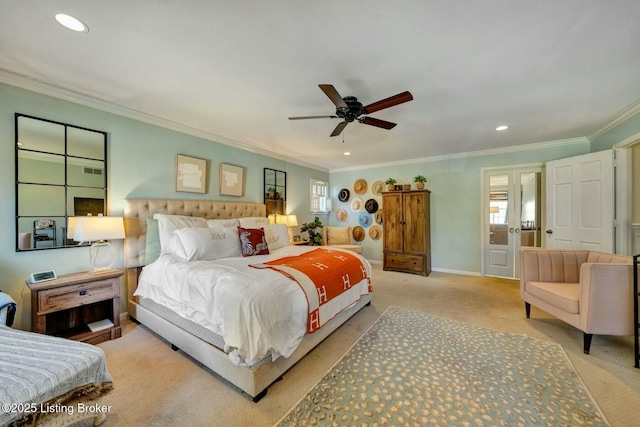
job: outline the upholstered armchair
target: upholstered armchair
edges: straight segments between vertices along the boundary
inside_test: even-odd
[[[322,245],[331,246],[352,251],[356,253],[362,253],[362,246],[353,244],[352,234],[352,230],[350,226],[342,226],[338,227],[334,226],[325,226],[321,229]]]
[[[565,250],[535,249],[527,248],[520,251],[520,294],[525,303],[526,317],[530,319],[530,309],[532,304],[584,332],[583,352],[588,355],[593,334],[626,336],[633,334],[633,266],[632,257],[616,255],[584,250]]]

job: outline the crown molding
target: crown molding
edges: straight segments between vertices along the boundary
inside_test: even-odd
[[[628,120],[640,112],[640,99],[629,106],[616,115],[608,121],[602,125],[592,131],[587,136],[590,142],[616,127]]]
[[[589,140],[585,137],[575,138],[560,140],[527,144],[500,148],[481,150],[445,155],[425,157],[391,162],[380,163],[336,169],[331,169],[330,173],[355,171],[380,168],[432,162],[465,158],[488,156],[531,150],[543,150],[551,148],[580,144],[589,144]]]
[[[328,168],[303,161],[265,149],[209,132],[163,118],[125,107],[70,89],[39,80],[39,79],[0,68],[0,82],[85,106],[131,119],[204,139],[243,150],[324,172],[329,172]]]

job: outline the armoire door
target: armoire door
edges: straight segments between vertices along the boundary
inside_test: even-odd
[[[428,231],[425,224],[429,224],[428,211],[426,204],[426,193],[407,193],[403,195],[404,209],[404,228],[405,232],[404,239],[404,253],[423,254],[426,252],[429,229]]]
[[[403,253],[404,249],[403,202],[402,193],[389,193],[383,195],[384,225],[383,229],[384,237],[384,249],[390,251]]]

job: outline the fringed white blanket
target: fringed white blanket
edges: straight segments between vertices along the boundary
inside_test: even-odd
[[[305,293],[308,305],[307,333],[312,333],[316,331],[338,314],[365,295],[373,291],[368,270],[360,257],[348,251],[319,248],[297,256],[292,256],[258,264],[252,264],[251,267],[261,269],[268,268],[280,272],[296,282]]]
[[[80,397],[90,400],[112,390],[112,380],[107,370],[105,355],[102,349],[92,345],[70,340],[12,329],[5,326],[0,326],[0,425],[21,424],[23,420],[40,419],[43,405],[45,409],[51,406],[45,403],[53,401],[61,405],[71,404]]]

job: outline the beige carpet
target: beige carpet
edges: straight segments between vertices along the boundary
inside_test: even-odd
[[[374,294],[372,306],[365,308],[290,370],[282,380],[271,387],[266,397],[255,405],[251,399],[206,370],[180,352],[173,352],[168,345],[141,326],[126,321],[123,338],[99,344],[107,354],[108,368],[114,379],[115,390],[103,400],[112,407],[104,426],[272,426],[309,391],[377,318],[391,305],[508,332],[518,333],[562,344],[576,370],[612,426],[640,426],[640,369],[633,368],[633,337],[594,337],[590,355],[582,354],[582,333],[533,307],[531,319],[526,319],[517,281],[433,273],[428,277],[382,271],[380,265],[375,265],[373,278]]]

